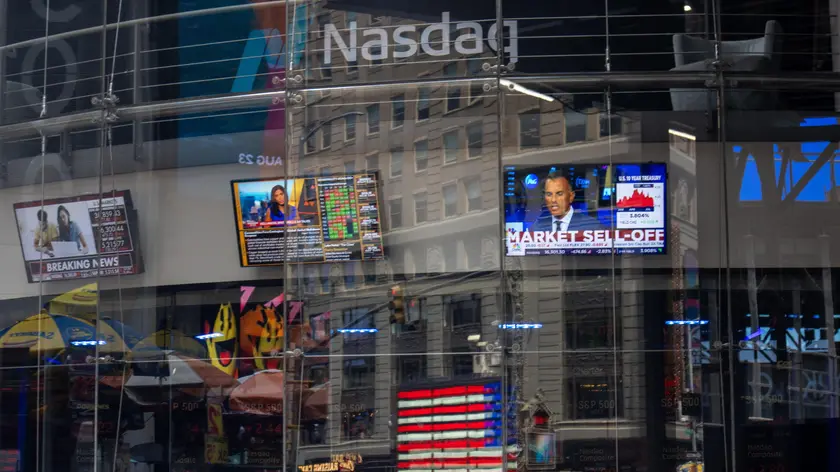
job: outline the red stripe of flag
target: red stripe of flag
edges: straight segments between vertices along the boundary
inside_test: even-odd
[[[433,397],[437,398],[447,396],[463,395],[467,394],[468,388],[463,386],[458,387],[453,387],[437,389],[433,391]]]
[[[501,458],[487,457],[463,457],[461,458],[436,458],[408,460],[399,462],[399,468],[403,469],[417,467],[431,467],[440,468],[469,465],[476,466],[501,465],[502,461]]]
[[[431,424],[403,425],[398,427],[398,433],[425,432],[438,431],[469,430],[482,430],[488,428],[484,421],[474,421],[472,422],[435,423]]]
[[[450,414],[465,413],[468,411],[468,407],[465,405],[461,405],[457,406],[448,406],[434,407],[433,410],[434,414]]]
[[[440,449],[456,449],[479,448],[484,448],[489,440],[482,439],[457,439],[455,440],[446,440],[424,441],[420,441],[404,443],[397,446],[398,452],[409,452],[417,450]]]
[[[432,390],[418,390],[416,391],[406,391],[398,393],[398,399],[428,399],[432,398]]]
[[[410,409],[398,410],[398,417],[417,416],[427,416],[433,414],[433,409],[429,407],[430,408],[422,408]]]
[[[409,452],[415,450],[431,449],[433,446],[433,441],[420,441],[418,442],[413,442],[405,444],[399,444],[397,448],[398,452]]]
[[[417,424],[415,425],[402,425],[398,427],[398,433],[423,432],[429,432],[433,431],[433,425],[429,424]]]
[[[467,406],[467,411],[470,412],[482,412],[486,411],[494,409],[493,408],[493,406],[488,404],[473,404]]]

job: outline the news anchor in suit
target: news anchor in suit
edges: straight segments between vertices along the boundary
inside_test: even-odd
[[[536,219],[529,229],[533,231],[568,231],[601,230],[608,229],[596,219],[572,208],[572,204],[575,194],[567,177],[553,173],[548,175],[543,184],[544,203],[549,215],[542,215]]]

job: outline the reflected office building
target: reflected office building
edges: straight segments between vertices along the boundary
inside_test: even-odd
[[[237,470],[297,472],[535,472],[783,472],[840,470],[836,344],[840,340],[834,294],[840,210],[837,155],[840,132],[838,6],[831,0],[791,5],[770,1],[609,0],[598,5],[474,0],[460,3],[356,0],[127,0],[0,2],[0,215],[6,215],[0,236],[0,472],[231,472]]]

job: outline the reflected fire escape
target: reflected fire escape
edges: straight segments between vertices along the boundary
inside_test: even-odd
[[[836,175],[836,157],[840,144],[840,123],[834,122],[829,126],[808,126],[800,123],[799,116],[793,117],[787,123],[775,122],[781,126],[742,128],[737,130],[738,141],[750,143],[733,149],[735,175],[732,180],[739,188],[745,180],[748,161],[754,162],[761,194],[762,212],[780,215],[791,207],[827,165],[830,185],[825,202],[836,203],[839,196]],[[836,418],[838,411],[837,359],[834,333],[835,329],[830,235],[824,226],[817,237],[821,276],[819,283],[803,268],[803,279],[822,293],[826,337],[825,359],[828,383],[827,390],[828,400],[827,417]],[[750,313],[750,332],[759,333],[759,292],[767,282],[766,277],[759,281],[757,274],[757,236],[748,231],[743,237],[748,301]],[[791,362],[786,364],[791,371],[789,393],[796,393],[799,400],[798,410],[801,417],[804,413],[802,401],[808,387],[803,387],[803,344],[800,338]],[[765,406],[761,388],[761,370],[757,365],[752,370],[750,381],[756,393],[748,415],[753,421],[770,421],[762,413]],[[785,145],[776,145],[773,143],[826,143],[825,147],[814,159],[810,159],[799,150]],[[795,280],[788,284],[779,279],[779,288],[787,286],[792,290],[794,314],[800,304],[801,285]],[[762,343],[741,341],[741,347],[753,351],[751,358],[758,359],[764,349]],[[808,167],[797,179],[793,172],[796,164]],[[801,333],[801,316],[795,315],[796,332]],[[774,137],[774,142],[767,142],[767,135]],[[780,236],[764,234],[763,238]],[[784,346],[777,346],[778,351],[788,347]],[[781,241],[776,241],[776,246],[781,246]],[[792,120],[798,125],[790,125]]]

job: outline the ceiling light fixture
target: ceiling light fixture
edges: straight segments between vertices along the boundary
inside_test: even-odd
[[[550,102],[554,102],[556,100],[554,98],[531,89],[520,85],[507,79],[500,79],[500,84],[512,90],[537,98]]]

